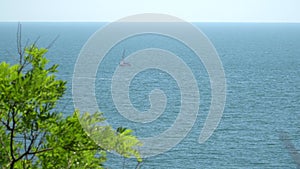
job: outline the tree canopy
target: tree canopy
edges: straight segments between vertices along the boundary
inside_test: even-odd
[[[101,112],[91,113],[79,113],[78,109],[74,113],[68,112],[69,116],[63,118],[62,113],[54,110],[58,100],[63,96],[66,89],[66,81],[59,80],[56,76],[58,65],[48,65],[49,60],[45,56],[47,48],[39,48],[34,44],[19,51],[19,63],[12,65],[5,62],[0,63],[0,168],[102,168],[106,160],[106,152],[111,151],[115,152],[127,158],[135,157],[139,163],[141,160],[139,153],[136,148],[141,145],[140,141],[132,134],[132,130],[120,127],[116,131],[110,126],[106,126],[96,125],[100,122],[105,120]]]

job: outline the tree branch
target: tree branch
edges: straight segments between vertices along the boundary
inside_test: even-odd
[[[22,47],[21,36],[22,38],[21,31],[22,27],[20,22],[18,23],[17,34],[17,48],[19,56],[19,64],[22,65],[23,56]]]
[[[8,129],[6,130],[10,130],[11,132],[12,129],[9,125],[7,121],[5,124],[5,122],[1,120],[1,123]]]
[[[53,150],[53,148],[47,148],[45,149],[39,150],[37,151],[27,153],[30,155],[33,155],[45,152]]]
[[[47,49],[51,48],[56,41],[59,37],[59,35],[57,35],[54,39],[46,48]]]
[[[12,114],[12,128],[10,134],[10,155],[12,160],[11,163],[10,168],[12,169],[14,168],[14,164],[16,161],[14,154],[14,145],[13,147],[14,143],[14,132],[16,123],[14,122],[16,122],[15,119],[15,112],[13,109]]]

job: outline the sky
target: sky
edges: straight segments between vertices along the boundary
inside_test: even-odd
[[[160,13],[174,16],[190,22],[300,22],[300,0],[104,0],[31,0],[1,0],[0,5],[0,22],[13,21],[19,21],[23,22],[28,21],[56,21],[89,22],[93,21],[108,22],[112,22],[124,17],[136,14],[147,13]]]

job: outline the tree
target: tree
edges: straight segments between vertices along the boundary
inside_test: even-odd
[[[58,65],[55,64],[49,67],[46,63],[50,62],[45,58],[47,48],[38,48],[35,43],[29,47],[21,48],[20,31],[20,27],[18,28],[18,42],[19,64],[11,65],[5,62],[0,63],[0,164],[0,168],[99,168],[103,168],[103,164],[106,160],[106,151],[113,151],[125,157],[136,157],[139,163],[141,159],[138,152],[135,147],[142,145],[129,129],[120,128],[116,131],[109,126],[102,126],[96,125],[104,119],[101,113],[97,112],[93,114],[85,113],[81,116],[77,109],[71,116],[63,118],[62,113],[54,111],[57,102],[63,95],[66,89],[65,85],[65,81],[57,79],[55,75]],[[83,118],[79,122],[78,118]],[[89,131],[87,133],[83,128]],[[81,124],[82,120],[85,124]]]

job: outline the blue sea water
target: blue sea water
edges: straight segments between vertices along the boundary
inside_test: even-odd
[[[126,55],[141,49],[152,47],[157,47],[171,51],[181,57],[191,69],[197,80],[200,94],[199,114],[193,127],[187,136],[176,146],[162,154],[144,159],[143,168],[278,168],[297,168],[296,164],[285,145],[279,136],[281,132],[287,132],[290,140],[300,152],[300,34],[300,24],[270,24],[248,23],[192,23],[201,29],[212,42],[220,56],[226,76],[226,104],[220,124],[209,140],[202,144],[198,144],[198,138],[209,109],[211,96],[209,78],[201,61],[195,59],[189,60],[189,57],[193,57],[193,52],[179,42],[163,36],[151,35],[136,36],[116,45],[107,55],[99,67],[96,77],[96,95],[99,108],[103,112],[109,123],[115,127],[122,126],[134,129],[135,133],[138,137],[148,137],[156,135],[170,127],[179,113],[180,99],[179,89],[174,79],[163,71],[152,69],[141,72],[132,80],[130,88],[130,98],[134,106],[140,111],[144,111],[150,108],[148,97],[150,91],[156,88],[163,90],[168,98],[166,109],[160,117],[151,123],[142,124],[133,122],[121,116],[117,111],[110,94],[111,77],[115,68],[118,64],[120,50],[126,46]],[[74,109],[72,97],[72,78],[75,64],[80,51],[84,44],[93,33],[106,24],[103,23],[22,23],[22,36],[24,44],[28,38],[33,41],[40,37],[38,42],[39,46],[46,46],[59,34],[58,39],[50,49],[47,55],[51,62],[60,64],[58,77],[68,81],[68,89],[65,96],[59,103],[57,109],[70,114]],[[0,23],[0,61],[16,62],[16,37],[17,23]],[[116,155],[110,153],[106,164],[107,168],[135,168],[136,162],[132,159],[124,160]]]

